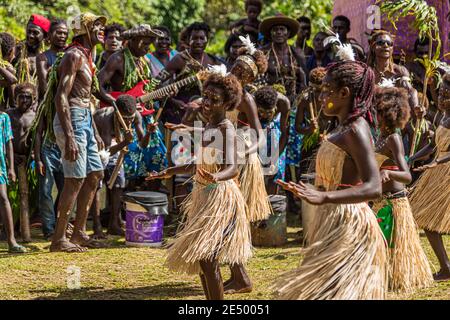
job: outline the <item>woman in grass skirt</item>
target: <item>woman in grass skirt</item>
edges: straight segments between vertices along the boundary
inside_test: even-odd
[[[426,255],[421,246],[417,228],[407,195],[405,184],[410,184],[412,177],[405,156],[402,139],[398,132],[404,128],[410,117],[410,109],[408,99],[408,93],[405,89],[392,87],[393,88],[378,88],[375,100],[375,106],[379,122],[380,134],[375,148],[376,156],[381,175],[383,191],[383,197],[374,203],[373,209],[377,216],[389,246],[389,289],[395,292],[412,293],[418,289],[430,286],[433,282],[432,272]]]
[[[170,177],[175,174],[188,173],[195,173],[195,183],[193,191],[183,204],[183,209],[185,220],[175,238],[169,245],[166,263],[171,270],[192,274],[199,273],[207,299],[223,299],[223,284],[219,266],[223,263],[232,265],[237,264],[244,265],[252,254],[250,227],[247,218],[247,206],[237,183],[238,169],[237,165],[236,134],[234,126],[226,117],[226,111],[237,106],[242,96],[242,89],[235,76],[214,73],[204,82],[204,94],[202,106],[208,119],[206,127],[202,134],[202,144],[197,153],[196,163],[178,167],[173,167],[156,174],[151,174],[148,179],[163,178]]]
[[[325,115],[337,117],[340,125],[328,135],[322,143],[317,155],[315,187],[301,183],[300,184],[279,182],[284,189],[312,204],[317,206],[310,236],[310,245],[304,252],[304,259],[299,267],[281,276],[274,286],[281,299],[334,299],[338,300],[359,299],[384,299],[387,289],[387,256],[384,238],[375,216],[366,201],[378,198],[381,194],[381,184],[371,140],[371,131],[368,123],[373,124],[372,103],[374,84],[374,72],[363,63],[349,60],[329,65],[320,98]]]
[[[436,131],[433,143],[423,149],[410,159],[413,161],[433,152],[436,150],[436,157],[434,161],[418,169],[418,170],[425,171],[417,181],[410,198],[414,216],[420,228],[424,229],[433,250],[438,258],[441,270],[433,276],[436,281],[450,280],[450,262],[442,238],[442,234],[450,233],[450,121],[450,74],[446,74],[443,78],[443,82],[440,89],[438,106],[440,110],[444,115]]]

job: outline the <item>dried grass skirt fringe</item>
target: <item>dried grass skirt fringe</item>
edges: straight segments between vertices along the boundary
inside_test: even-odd
[[[217,259],[220,263],[231,264],[245,264],[252,255],[250,225],[247,219],[247,207],[238,186],[232,179],[213,186],[206,186],[196,182],[193,192],[187,197],[182,206],[185,219],[173,241],[168,246],[166,263],[170,270],[192,274],[200,273],[199,261]]]
[[[240,188],[243,196],[248,207],[248,221],[253,222],[269,219],[268,218],[272,212],[272,208],[269,202],[267,192],[265,187],[263,171],[260,159],[257,153],[253,153],[248,156],[244,165],[242,166],[239,178]]]
[[[387,253],[385,240],[374,214],[366,203],[358,204],[330,204],[318,206],[311,233],[311,245],[304,252],[304,259],[297,269],[287,272],[273,285],[281,299],[292,300],[329,300],[384,299],[387,291]]]
[[[390,200],[393,206],[394,223],[393,242],[394,247],[389,249],[389,289],[395,292],[404,293],[412,293],[418,289],[427,287],[433,284],[432,272],[426,255],[421,245],[416,223],[415,223],[408,199],[407,197]],[[384,199],[375,203],[373,208],[376,213],[381,208],[386,204]]]
[[[450,233],[450,162],[449,162],[425,171],[418,180],[411,194],[410,199],[413,215],[419,227],[431,231],[437,232],[443,234]]]

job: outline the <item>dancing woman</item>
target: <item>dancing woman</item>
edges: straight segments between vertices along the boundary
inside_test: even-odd
[[[405,184],[409,184],[413,180],[406,161],[401,135],[398,133],[404,128],[410,116],[410,110],[407,92],[404,88],[378,88],[375,99],[375,107],[380,126],[380,136],[375,146],[376,157],[381,174],[383,194],[382,198],[375,202],[373,209],[378,214],[378,218],[389,220],[393,216],[393,224],[380,223],[390,247],[389,254],[389,289],[398,292],[411,293],[420,288],[430,286],[433,281],[431,269],[424,251],[421,246],[416,224],[414,220],[405,188]]]
[[[244,265],[251,255],[251,242],[250,227],[247,216],[247,206],[237,183],[238,169],[237,165],[236,134],[234,126],[226,117],[226,111],[236,107],[242,96],[242,89],[236,77],[229,75],[225,76],[213,73],[204,83],[203,102],[204,113],[209,120],[202,134],[202,144],[197,153],[197,165],[191,164],[167,169],[157,174],[150,174],[149,179],[159,179],[171,177],[176,174],[189,173],[195,174],[195,184],[192,192],[183,205],[183,209],[186,220],[168,249],[167,264],[171,270],[189,273],[199,273],[205,293],[207,299],[219,300],[223,299],[224,289],[219,267],[220,263]],[[217,138],[211,142],[212,137]],[[221,136],[225,138],[216,139]]]
[[[324,107],[324,114],[338,118],[339,126],[325,138],[317,154],[315,188],[310,185],[278,182],[283,188],[317,207],[310,237],[311,244],[305,251],[304,259],[299,267],[283,275],[275,284],[275,288],[282,299],[384,299],[387,287],[386,261],[387,261],[385,241],[375,216],[366,201],[378,198],[381,194],[381,184],[373,148],[369,123],[374,124],[371,105],[374,87],[374,72],[363,63],[348,60],[338,62],[329,66],[324,80],[320,100]]]
[[[443,243],[442,234],[450,233],[450,196],[449,192],[450,178],[450,74],[446,74],[443,78],[443,82],[439,93],[438,106],[444,115],[435,133],[434,140],[430,145],[424,148],[411,157],[412,162],[436,150],[437,154],[435,160],[429,164],[417,169],[420,170],[426,170],[417,181],[410,198],[414,216],[420,228],[424,229],[433,250],[438,258],[441,270],[433,276],[436,281],[446,280],[450,280],[450,262]]]

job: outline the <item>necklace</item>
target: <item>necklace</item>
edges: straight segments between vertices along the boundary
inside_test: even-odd
[[[281,72],[283,71],[276,51],[273,43],[272,42],[271,48],[271,52],[273,52],[276,64],[276,74],[277,80],[281,78],[281,83],[285,86],[285,78],[293,81],[294,85],[296,80],[295,68],[295,64],[290,46],[288,46],[288,52],[290,61],[290,65],[285,67],[289,67],[289,70],[286,72]],[[293,87],[294,91],[295,91],[295,86]],[[270,57],[270,53],[269,51],[269,55]]]
[[[204,64],[204,53],[202,53],[201,62],[197,61],[196,59],[191,56],[188,50],[186,50],[186,53],[191,61],[192,62],[197,65],[203,69],[204,69],[203,62]]]

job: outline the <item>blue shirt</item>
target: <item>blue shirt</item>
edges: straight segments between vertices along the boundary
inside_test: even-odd
[[[8,142],[12,140],[13,136],[10,118],[6,113],[0,112],[0,185],[7,184],[8,180],[8,176],[7,171],[8,173],[6,162],[6,150]]]

